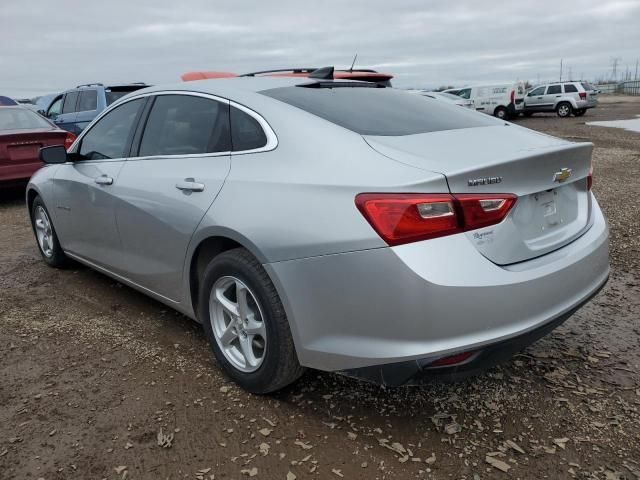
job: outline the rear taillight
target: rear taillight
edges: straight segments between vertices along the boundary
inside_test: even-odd
[[[589,192],[592,188],[593,180],[593,167],[591,164],[587,178],[587,188]]]
[[[75,141],[76,137],[73,133],[67,131],[64,143],[64,147],[67,151],[70,148],[74,141]]]
[[[516,91],[512,90],[510,95],[510,99],[511,103],[515,103],[515,92]]]
[[[587,97],[587,93],[585,92],[579,92],[579,95],[580,99],[585,100]]]
[[[503,220],[516,201],[516,196],[511,194],[462,194],[458,195],[442,194],[373,193],[364,193],[356,196],[355,202],[357,207],[378,234],[388,245],[397,245],[444,236],[496,224]]]

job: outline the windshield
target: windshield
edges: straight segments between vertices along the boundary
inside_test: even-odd
[[[309,88],[293,86],[272,89],[259,92],[265,95],[303,110],[362,135],[399,136],[446,130],[495,125],[495,121],[490,117],[479,116],[465,109],[461,109],[452,105],[423,96],[387,88]]]
[[[30,110],[23,108],[0,108],[0,130],[20,130],[46,128],[53,128],[51,124],[38,114]]]

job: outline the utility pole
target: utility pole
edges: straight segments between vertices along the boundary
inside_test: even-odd
[[[560,76],[559,80],[561,83],[562,79],[563,62],[563,61],[562,57],[561,59],[560,64]]]
[[[620,57],[612,57],[611,59],[613,80],[617,82],[617,71],[618,65],[621,59]]]

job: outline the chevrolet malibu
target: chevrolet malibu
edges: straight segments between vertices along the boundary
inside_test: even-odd
[[[305,78],[244,77],[198,81],[136,91],[109,107],[87,127],[66,152],[62,146],[43,148],[39,156],[49,165],[35,173],[27,189],[28,207],[38,247],[46,264],[60,268],[72,260],[85,264],[170,306],[203,324],[215,357],[228,376],[250,392],[269,393],[294,382],[307,366],[392,386],[463,377],[501,361],[560,325],[604,285],[609,275],[607,225],[591,189],[591,144],[564,141],[453,105],[370,83],[332,79],[330,74]]]

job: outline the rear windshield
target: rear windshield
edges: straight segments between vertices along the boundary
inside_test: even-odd
[[[388,88],[350,88],[346,87],[334,88],[311,88],[294,86],[265,90],[260,93],[301,109],[361,135],[388,136],[399,136],[447,130],[495,125],[495,120],[487,116],[480,115],[465,109],[441,101]]]
[[[586,82],[581,82],[581,84],[585,90],[586,91],[595,90],[595,86],[594,88],[590,83]]]
[[[44,128],[53,128],[51,124],[38,114],[30,110],[23,108],[0,108],[0,130],[20,130]]]
[[[110,105],[119,99],[128,94],[134,91],[147,87],[147,85],[129,85],[125,86],[115,86],[107,88],[105,92],[106,100],[107,105]]]

